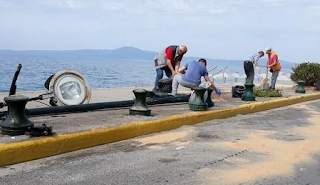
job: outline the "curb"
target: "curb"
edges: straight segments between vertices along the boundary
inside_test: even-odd
[[[247,114],[281,107],[303,102],[318,99],[320,99],[320,93],[312,94],[259,102],[241,105],[233,108],[206,111],[202,112],[192,112],[170,116],[158,120],[142,121],[134,121],[123,125],[92,130],[68,134],[63,134],[55,136],[11,143],[0,144],[0,166],[4,166],[32,160],[50,156],[64,153],[109,143],[127,139],[139,136],[177,128],[186,125],[190,125],[214,119],[222,119],[232,117],[241,114]]]

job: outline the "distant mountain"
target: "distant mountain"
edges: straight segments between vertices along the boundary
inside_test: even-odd
[[[111,50],[93,50],[89,49],[83,50],[27,50],[23,51],[5,50],[0,50],[0,55],[5,56],[3,55],[16,56],[56,56],[62,57],[85,58],[90,58],[113,59],[124,59],[131,60],[129,59],[140,60],[153,60],[154,56],[155,56],[156,52],[143,50],[133,47],[122,47],[117,49]],[[234,68],[240,70],[239,66],[243,65],[243,60],[234,60],[218,59],[214,59],[206,58],[210,66],[220,66],[218,67],[226,66],[230,66],[227,68],[234,72]],[[281,65],[285,68],[289,70],[296,65],[290,62],[281,60]],[[193,60],[197,60],[201,57],[186,57],[182,60],[185,62]],[[259,61],[260,66],[265,66],[266,62],[266,56]]]
[[[156,53],[156,52],[141,50],[137,48],[131,47],[122,47],[117,49],[111,50],[93,50],[89,49],[83,50],[26,50],[22,51],[4,50],[0,50],[0,55],[8,55],[12,56],[16,55],[25,56],[52,56],[69,57],[94,58],[115,59],[136,59],[149,60],[153,59],[153,58]]]

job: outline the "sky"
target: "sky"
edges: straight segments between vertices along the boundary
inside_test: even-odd
[[[312,0],[0,0],[0,49],[21,50],[67,50],[90,49],[114,49],[125,46],[131,46],[150,51],[159,51],[170,45],[186,45],[188,49],[187,56],[196,56],[215,59],[226,59],[245,60],[250,54],[271,46],[278,54],[280,59],[297,63],[304,62],[320,62],[319,46],[320,42],[320,1]]]

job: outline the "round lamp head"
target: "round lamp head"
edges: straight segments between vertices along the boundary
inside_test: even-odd
[[[89,84],[85,78],[82,74],[76,71],[72,70],[62,70],[64,71],[60,71],[54,75],[52,77],[49,83],[49,92],[53,92],[54,96],[55,102],[57,102],[57,105],[73,105],[84,104],[89,102],[91,97],[91,92]]]

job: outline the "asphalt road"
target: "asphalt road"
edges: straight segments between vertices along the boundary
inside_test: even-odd
[[[154,184],[177,184],[244,185],[320,185],[320,113],[320,100],[313,101],[272,110],[246,115],[241,115],[227,119],[210,121],[191,126],[185,126],[175,130],[150,135],[61,155],[0,168],[0,184],[21,184],[25,185],[44,184],[112,184],[116,185],[129,184],[147,185]]]

